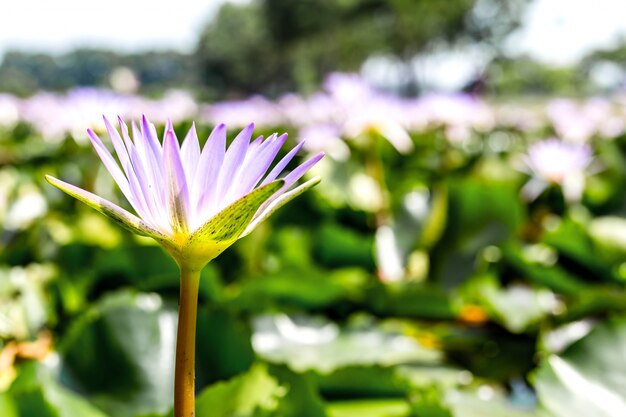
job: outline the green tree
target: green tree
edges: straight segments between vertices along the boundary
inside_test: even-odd
[[[410,67],[409,63],[416,55],[429,51],[433,46],[457,41],[488,42],[494,45],[517,24],[521,0],[450,0],[444,1],[422,0],[279,0],[255,0],[245,5],[225,4],[208,24],[200,37],[197,53],[200,64],[200,75],[215,94],[278,93],[290,88],[305,91],[315,89],[326,72],[337,70],[348,71],[358,70],[364,61],[375,53],[393,56]]]

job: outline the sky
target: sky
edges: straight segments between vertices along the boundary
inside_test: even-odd
[[[172,48],[184,51],[192,50],[200,30],[221,3],[228,0],[194,0],[158,1],[108,0],[104,2],[94,2],[82,0],[21,0],[11,2],[3,6],[0,16],[0,56],[8,49],[62,53],[80,46],[107,47],[125,51]],[[524,27],[509,38],[508,47],[512,54],[526,52],[539,59],[555,65],[565,65],[574,62],[590,49],[609,46],[620,37],[626,35],[626,0],[534,0],[527,11]]]
[[[108,47],[125,51],[172,48],[187,51],[192,49],[201,29],[223,0],[186,0],[164,1],[109,0],[103,1],[75,0],[20,0],[10,1],[3,5],[0,15],[0,56],[8,49],[18,49],[32,51],[60,53],[82,46]]]
[[[512,52],[520,53],[525,52],[544,62],[556,65],[565,65],[573,63],[589,51],[598,48],[607,48],[617,43],[621,37],[626,38],[626,0],[534,0],[526,10],[525,23],[523,28],[509,38],[508,47]]]

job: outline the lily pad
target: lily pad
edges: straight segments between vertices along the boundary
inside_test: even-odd
[[[620,417],[626,415],[626,364],[624,360],[626,353],[626,317],[619,317],[598,325],[587,336],[573,344],[562,355],[552,355],[547,358],[537,372],[535,381],[540,403],[552,417]]]

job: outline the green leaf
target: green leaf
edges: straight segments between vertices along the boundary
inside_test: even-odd
[[[603,257],[606,261],[619,262],[626,262],[626,219],[614,216],[598,217],[591,221],[588,229],[591,239],[602,249]]]
[[[50,371],[42,365],[34,363],[29,363],[23,369],[9,392],[14,400],[14,406],[17,412],[14,416],[25,417],[109,417],[99,410],[77,394],[61,386],[53,377]],[[8,407],[8,414],[1,413],[2,417],[11,416],[11,409]],[[0,401],[0,411],[2,411],[2,401]]]
[[[623,238],[623,234],[626,230],[626,221],[616,217],[602,217],[591,220],[588,224],[566,217],[557,222],[558,226],[553,230],[548,230],[542,238],[545,243],[556,248],[561,256],[576,264],[571,269],[575,267],[581,271],[580,275],[589,275],[595,280],[602,280],[606,281],[615,280],[617,276],[612,268],[615,262],[626,260],[626,244]],[[620,247],[619,240],[623,241],[620,254]],[[617,248],[617,254],[613,250]],[[611,257],[615,253],[617,257]]]
[[[322,225],[318,229],[314,240],[315,244],[314,250],[319,264],[330,267],[351,266],[360,266],[368,270],[375,270],[375,264],[373,254],[373,247],[374,243],[371,235],[363,234],[345,226],[332,223],[327,223]]]
[[[198,313],[196,343],[197,348],[196,353],[196,386],[201,387],[219,380],[225,380],[233,377],[248,370],[253,363],[255,358],[251,343],[251,331],[248,320],[229,311],[210,308],[201,308]]]
[[[276,273],[260,277],[243,283],[239,289],[238,293],[229,304],[235,306],[240,310],[257,312],[277,307],[282,309],[295,307],[299,309],[319,309],[338,303],[347,298],[350,288],[338,281],[346,275],[346,270],[339,270],[333,273],[312,269],[287,267]]]
[[[18,410],[14,400],[7,392],[0,392],[0,415],[4,417],[20,417],[18,414]]]
[[[320,317],[300,315],[289,316],[282,314],[258,317],[255,322],[255,327],[274,343],[260,343],[256,345],[257,353],[273,363],[283,363],[288,365],[290,369],[301,372],[312,370],[320,374],[320,379],[332,386],[343,387],[348,390],[382,392],[387,395],[390,391],[398,393],[394,365],[417,363],[424,365],[438,364],[442,358],[441,352],[423,346],[417,341],[410,337],[398,334],[394,331],[383,328],[379,322],[364,319],[358,320],[341,328],[330,320]]]
[[[450,326],[442,329],[441,341],[447,357],[451,361],[478,376],[505,383],[513,378],[517,378],[526,374],[535,367],[535,361],[537,340],[535,334],[513,334],[498,326]]]
[[[367,399],[363,400],[338,401],[330,403],[327,407],[329,417],[408,417],[410,410],[409,404],[405,400],[399,399]]]
[[[410,391],[410,381],[397,367],[387,366],[348,366],[337,369],[330,373],[322,372],[317,372],[315,377],[323,395],[332,398],[369,398],[402,397]],[[421,358],[417,357],[410,361],[404,361],[417,363]],[[387,359],[382,361],[393,362],[393,359]],[[397,351],[390,354],[398,356]]]
[[[274,415],[282,417],[326,417],[325,405],[318,393],[317,387],[311,375],[295,373],[286,366],[280,365],[269,365],[269,371],[272,377],[276,378],[281,385],[287,389]]]
[[[166,306],[157,294],[135,294],[128,292],[120,292],[106,297],[75,322],[61,346],[61,352],[67,373],[73,377],[68,383],[80,390],[97,406],[116,417],[130,417],[138,414],[162,413],[168,410],[173,402],[173,370],[176,330],[176,306]]]
[[[415,189],[403,196],[400,207],[393,213],[392,222],[388,225],[380,226],[376,233],[376,249],[378,272],[383,278],[392,280],[406,277],[406,268],[409,255],[415,250],[418,245],[424,248],[430,247],[436,243],[444,229],[446,218],[447,195],[443,186],[438,189],[431,194],[425,187],[415,188]]]
[[[522,248],[517,244],[512,243],[503,246],[502,252],[507,263],[520,273],[523,277],[530,281],[547,287],[557,292],[567,295],[575,295],[588,289],[588,284],[557,265],[546,265],[538,263],[528,259],[523,253]]]
[[[626,347],[626,317],[622,316],[597,325],[587,336],[573,344],[560,355],[551,355],[541,365],[535,376],[535,384],[541,405],[554,417],[617,417],[626,415],[626,363],[623,358]]]
[[[448,201],[447,220],[444,233],[431,252],[432,275],[447,287],[453,287],[458,285],[471,275],[475,268],[476,257],[481,250],[490,245],[497,245],[513,237],[523,222],[525,208],[521,203],[518,193],[508,182],[484,182],[472,177],[463,179],[455,179],[448,181]]]
[[[412,393],[411,398],[411,405],[412,411],[411,416],[418,417],[453,417],[448,407],[444,403],[444,399],[441,390],[436,386],[427,387],[421,388]]]
[[[490,274],[482,276],[475,276],[467,284],[465,290],[473,301],[477,302],[488,310],[492,318],[513,333],[521,333],[536,325],[543,319],[552,314],[557,303],[555,295],[550,290],[543,288],[535,288],[531,286],[515,283],[502,288],[497,276]]]
[[[196,417],[245,417],[260,416],[259,412],[275,410],[278,404],[279,397],[284,394],[284,390],[273,377],[269,375],[265,366],[257,364],[246,373],[230,380],[213,385],[205,389],[196,399]]]
[[[420,241],[421,246],[428,248],[434,246],[441,237],[445,229],[446,225],[448,210],[448,188],[444,183],[438,187],[434,188],[432,198],[430,202],[430,211],[427,219],[421,234]]]
[[[541,413],[537,413],[534,407],[514,405],[505,395],[501,390],[493,389],[489,399],[482,399],[474,392],[453,392],[446,396],[446,404],[451,411],[454,417],[546,417]]]
[[[441,289],[435,286],[411,283],[396,285],[386,285],[378,283],[370,288],[367,294],[367,304],[372,312],[384,316],[396,316],[435,319],[454,319],[457,315],[451,303],[450,296]]]

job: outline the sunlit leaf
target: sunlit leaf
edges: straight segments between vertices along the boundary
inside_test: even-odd
[[[587,336],[571,345],[560,355],[551,355],[545,359],[535,376],[535,384],[541,405],[554,417],[615,417],[626,415],[626,365],[623,358],[626,351],[626,319],[622,316],[603,323],[594,328]]]

